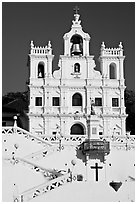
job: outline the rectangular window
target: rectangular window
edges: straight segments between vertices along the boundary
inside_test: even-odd
[[[59,99],[61,98],[57,97],[53,97],[52,104],[54,106],[60,106],[60,100]]]
[[[35,100],[35,105],[38,106],[42,106],[42,97],[36,97]]]
[[[103,132],[99,132],[99,135],[103,135]]]
[[[56,135],[56,132],[52,132],[53,135]]]
[[[102,98],[95,98],[95,106],[102,106]]]
[[[119,102],[118,98],[112,98],[112,107],[118,107],[119,106]]]
[[[97,134],[97,128],[93,127],[92,130],[92,134]]]

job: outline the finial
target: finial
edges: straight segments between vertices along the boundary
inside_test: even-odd
[[[105,48],[105,43],[103,42],[102,41],[101,48]]]
[[[14,127],[17,127],[17,116],[12,117],[14,118]]]
[[[123,49],[121,48],[123,48],[122,43],[121,41],[119,44],[119,48]]]
[[[34,44],[32,40],[30,44],[31,45],[31,49],[34,48]]]
[[[48,41],[48,49],[51,49],[51,41]]]
[[[75,12],[75,14],[78,14],[79,9],[77,5],[76,5],[74,9],[73,9]]]

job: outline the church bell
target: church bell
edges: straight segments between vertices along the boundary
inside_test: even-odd
[[[72,52],[71,53],[75,55],[78,55],[82,53],[80,49],[80,44],[73,44],[72,47]]]

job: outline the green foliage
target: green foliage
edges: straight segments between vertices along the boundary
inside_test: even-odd
[[[2,105],[5,105],[17,99],[21,99],[26,102],[28,103],[28,92],[14,92],[16,93],[12,92],[10,92],[8,93],[2,97]]]
[[[129,130],[132,135],[136,134],[135,133],[135,92],[132,90],[127,90],[126,88],[125,93],[125,100],[126,112],[128,115],[128,116],[126,120],[126,129],[128,132]]]

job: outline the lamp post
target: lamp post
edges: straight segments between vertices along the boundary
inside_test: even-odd
[[[88,164],[89,156],[90,156],[87,152],[85,155],[85,160],[86,172],[86,180],[84,181],[88,181]]]
[[[71,162],[72,166],[71,175],[71,181],[74,180],[73,173],[74,167],[76,164],[76,160],[73,159]]]

